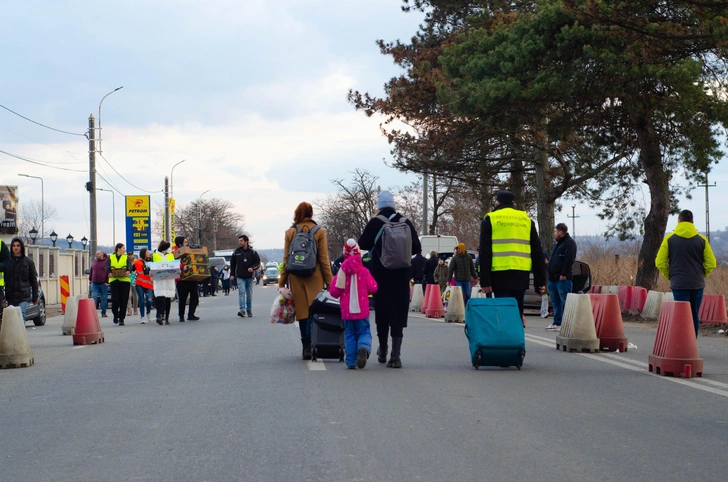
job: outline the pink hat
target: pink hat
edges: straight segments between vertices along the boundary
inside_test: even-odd
[[[361,255],[361,252],[359,246],[356,241],[352,237],[346,241],[343,250],[344,259],[348,259],[351,255]]]

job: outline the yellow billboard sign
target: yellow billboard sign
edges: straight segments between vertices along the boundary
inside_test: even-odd
[[[150,216],[151,211],[150,208],[150,196],[126,196],[126,216],[128,217],[135,216],[133,217],[144,216]]]

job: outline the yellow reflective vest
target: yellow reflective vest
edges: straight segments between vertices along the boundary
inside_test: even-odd
[[[154,252],[152,258],[153,262],[174,261],[174,257],[172,253],[169,253],[163,256],[162,253],[156,252]]]
[[[510,208],[502,208],[487,214],[486,217],[490,219],[492,230],[492,266],[491,271],[505,271],[509,270],[526,271],[531,271],[532,266],[530,240],[531,228],[531,221],[526,212]]]
[[[126,254],[119,257],[115,254],[109,255],[110,265],[111,269],[127,268],[128,257]],[[115,281],[119,281],[130,282],[131,280],[129,276],[123,277],[113,277],[110,275],[109,279],[109,283]]]

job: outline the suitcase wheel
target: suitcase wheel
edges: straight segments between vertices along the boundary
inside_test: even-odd
[[[479,369],[479,365],[475,364],[473,364],[473,367],[477,370]]]
[[[516,365],[517,369],[520,370],[521,370],[522,366],[522,364],[518,364],[520,365]]]
[[[312,361],[317,361],[317,350],[314,346],[314,348],[312,348]]]
[[[339,351],[339,362],[344,362],[345,360],[345,354],[344,350],[340,348]]]

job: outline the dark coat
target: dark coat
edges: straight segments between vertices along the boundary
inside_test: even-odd
[[[439,258],[437,256],[433,256],[426,261],[425,268],[425,279],[427,284],[435,284],[434,275],[435,271],[438,265]]]
[[[240,247],[236,248],[232,255],[230,264],[232,275],[237,278],[244,279],[252,278],[254,273],[248,271],[249,268],[253,268],[253,270],[260,268],[260,259],[258,253],[248,245],[248,250],[244,250]]]
[[[5,272],[5,292],[8,303],[15,304],[22,302],[37,302],[39,297],[38,281],[36,268],[31,258],[25,256],[25,246],[20,238],[14,238],[12,242],[20,242],[21,246],[20,256],[11,256],[11,269]]]
[[[389,326],[406,327],[409,307],[409,283],[411,271],[410,267],[392,270],[384,268],[379,260],[381,253],[381,238],[375,243],[375,238],[384,224],[382,220],[375,217],[370,220],[358,240],[358,244],[362,250],[372,250],[372,259],[368,266],[378,286],[378,290],[374,296],[376,309],[375,318],[377,325]],[[416,231],[410,220],[406,220],[411,229],[412,239],[412,252],[416,253],[421,252],[421,245]],[[393,208],[386,208],[377,213],[388,218],[396,212]],[[401,214],[397,214],[392,221],[398,221],[402,218]]]
[[[6,242],[1,242],[0,251],[0,272],[4,272],[8,271],[11,267],[11,256],[9,247]]]
[[[108,261],[108,257],[104,252],[104,257],[100,260],[95,257],[92,262],[89,272],[89,280],[91,283],[102,284],[108,283],[109,274],[106,270],[106,266]]]
[[[572,268],[576,257],[577,249],[577,245],[567,232],[561,239],[556,240],[552,248],[552,252],[549,258],[548,271],[549,280],[554,282],[559,280],[561,276],[565,276],[567,280],[572,280]]]
[[[508,291],[527,290],[529,286],[529,271],[509,270],[492,272],[492,227],[490,218],[486,216],[481,222],[480,245],[480,287],[492,287],[494,291]],[[534,275],[534,289],[538,294],[538,288],[546,286],[546,269],[541,245],[535,223],[531,220],[530,246],[531,250],[532,271]],[[513,207],[509,205],[503,205],[496,208],[496,210]]]
[[[422,281],[425,277],[425,270],[426,260],[419,252],[412,258],[411,271],[411,278],[418,282]]]
[[[477,279],[478,277],[477,273],[476,273],[472,257],[466,253],[461,253],[453,256],[450,262],[448,270],[448,277],[450,278],[454,277],[457,282],[468,282],[472,279]]]

